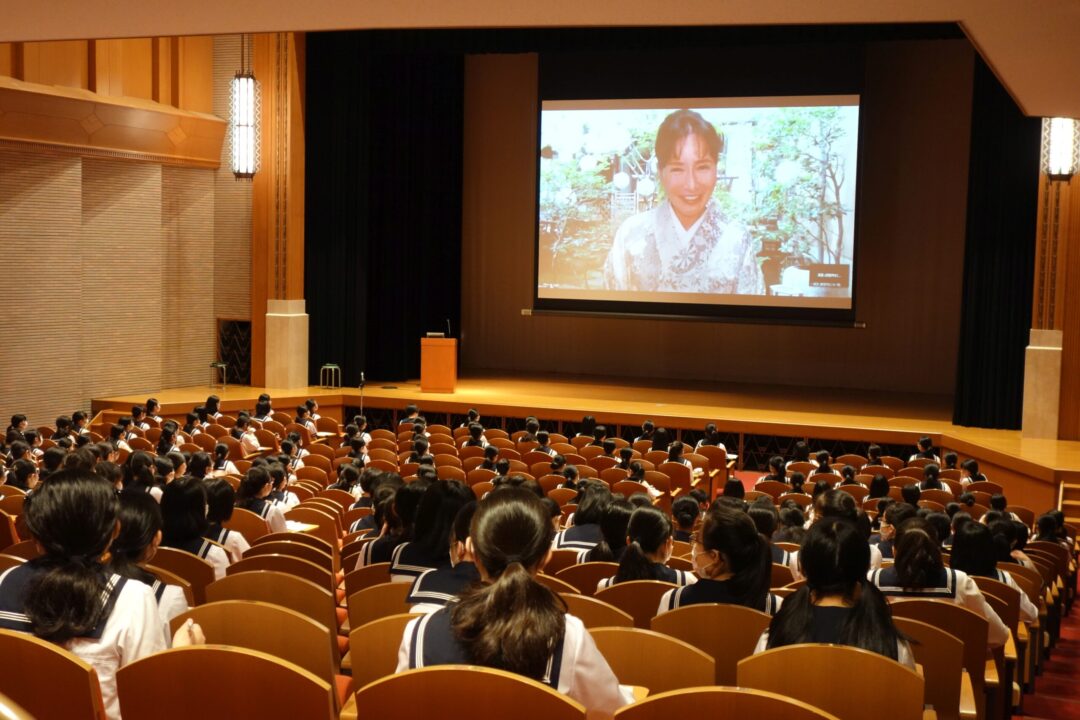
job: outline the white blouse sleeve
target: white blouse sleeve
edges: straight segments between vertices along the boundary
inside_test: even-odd
[[[230,557],[231,562],[235,563],[243,559],[244,554],[251,546],[243,535],[233,529],[229,534],[224,545]]]
[[[1026,623],[1032,623],[1038,621],[1038,609],[1023,590],[1019,586],[1007,571],[1003,573],[1006,584],[1019,592],[1020,598],[1020,612],[1021,620]]]
[[[1008,638],[1010,631],[986,600],[976,583],[965,573],[961,571],[955,571],[957,579],[956,603],[972,610],[988,620],[988,647],[994,648],[1003,646]]]
[[[792,573],[794,581],[802,580],[801,567],[798,561],[799,551],[796,550],[789,553],[788,566]]]
[[[566,614],[566,628],[558,690],[585,706],[591,717],[595,715],[610,715],[623,706],[633,702],[633,694],[629,688],[620,686],[618,680],[580,619]]]
[[[409,670],[409,652],[411,643],[410,641],[416,625],[422,617],[421,616],[409,622],[404,630],[398,653],[398,661],[395,673],[399,673]]]
[[[765,652],[768,648],[769,632],[767,628],[761,634],[752,654],[759,654]]]
[[[881,569],[883,558],[881,551],[876,545],[870,545],[871,557],[871,570],[876,570]]]
[[[266,518],[271,532],[274,533],[287,532],[288,529],[284,515],[279,506],[271,506]]]
[[[159,612],[166,627],[166,633],[168,633],[168,623],[174,618],[191,609],[182,588],[174,585],[166,585],[160,601],[158,605]]]
[[[224,549],[217,545],[212,545],[205,559],[214,567],[215,580],[220,580],[226,576],[226,568],[231,564],[228,555]]]
[[[660,599],[659,606],[656,612],[656,615],[660,615],[669,611],[669,607],[672,600],[672,596],[676,591],[676,589],[672,589],[665,592]]]

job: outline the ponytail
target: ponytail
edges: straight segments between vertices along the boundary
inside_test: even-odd
[[[840,644],[853,646],[872,651],[890,658],[894,660],[898,660],[898,640],[902,639],[892,620],[891,609],[883,593],[872,583],[863,578],[859,582],[860,591],[856,593],[855,603],[841,629],[839,640]]]
[[[37,489],[25,508],[25,521],[31,534],[44,550],[44,555],[29,562],[41,571],[28,585],[24,597],[24,609],[36,636],[51,642],[60,643],[86,635],[106,618],[107,574],[100,561],[110,544],[117,520],[117,499],[112,485],[90,472],[72,469],[55,473]]]
[[[554,534],[549,518],[538,497],[530,491],[509,487],[492,493],[479,503],[473,519],[471,534],[477,560],[494,580],[465,594],[450,612],[452,630],[470,662],[516,673],[538,680],[543,678],[549,661],[565,634],[566,604],[559,596],[532,576],[529,568],[537,568],[547,554]]]
[[[639,580],[656,580],[657,576],[653,563],[646,555],[639,542],[635,540],[627,546],[621,557],[618,570],[615,575],[615,583]]]
[[[767,541],[758,533],[755,525],[746,513],[717,504],[706,514],[701,531],[701,542],[707,551],[715,551],[725,556],[733,575],[728,582],[738,604],[758,610],[764,610],[771,579],[772,554]]]

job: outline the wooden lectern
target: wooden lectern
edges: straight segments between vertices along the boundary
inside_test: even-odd
[[[457,338],[428,338],[421,338],[421,392],[451,393],[455,391],[457,376]]]

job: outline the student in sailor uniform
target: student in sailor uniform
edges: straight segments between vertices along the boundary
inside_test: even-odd
[[[281,507],[272,503],[268,497],[272,489],[272,479],[268,469],[263,466],[253,465],[242,480],[238,489],[235,506],[255,513],[267,521],[271,533],[282,532],[287,532],[288,528]]]
[[[216,420],[222,416],[220,409],[220,396],[212,395],[207,398],[204,406],[208,420],[212,421]]]
[[[699,579],[696,583],[668,591],[662,597],[656,614],[660,614],[688,605],[706,603],[737,604],[774,614],[781,607],[781,598],[768,593],[771,576],[771,554],[767,542],[757,531],[753,522],[745,512],[717,503],[706,514],[699,534],[695,535],[691,545],[692,560],[694,572]]]
[[[133,426],[138,428],[144,431],[150,429],[150,424],[145,421],[146,414],[144,408],[139,405],[132,406],[132,412],[131,417]]]
[[[163,518],[159,505],[145,493],[133,492],[122,492],[119,497],[119,532],[110,547],[110,557],[108,568],[114,574],[149,585],[153,592],[166,632],[169,621],[188,610],[189,606],[182,588],[178,586],[166,584],[141,566],[151,561],[162,539]]]
[[[251,427],[249,416],[242,414],[237,418],[235,426],[230,430],[230,434],[240,442],[242,452],[245,456],[249,456],[259,452],[261,446],[253,428]]]
[[[806,442],[800,441],[793,446],[793,458],[786,465],[786,467],[796,462],[809,462],[816,467],[818,463],[814,460],[811,460],[809,447]]]
[[[0,628],[27,632],[64,647],[95,668],[107,717],[113,720],[121,718],[115,680],[117,669],[167,648],[168,637],[151,587],[109,572],[101,563],[101,558],[108,550],[117,526],[118,502],[114,488],[91,473],[79,470],[66,470],[54,474],[38,492],[34,502],[26,504],[25,517],[28,530],[44,551],[44,555],[0,573]],[[173,638],[173,646],[205,643],[199,626],[183,627]]]
[[[919,438],[918,445],[918,452],[911,455],[908,462],[918,459],[928,459],[937,464],[940,464],[941,460],[933,451],[932,439],[927,436]]]
[[[975,582],[963,571],[945,567],[942,562],[939,546],[936,536],[924,519],[917,517],[905,521],[898,529],[894,552],[896,559],[894,566],[878,570],[871,570],[868,577],[886,596],[945,600],[972,610],[988,620],[988,645],[992,648],[1003,646],[1010,632],[985,599]]]
[[[304,405],[299,405],[296,409],[296,413],[295,422],[300,425],[304,426],[309,432],[313,434],[317,432],[316,426],[310,415],[308,408]]]
[[[349,531],[354,532],[365,530],[369,531],[364,537],[378,537],[386,523],[387,519],[392,513],[394,497],[398,488],[404,484],[400,477],[387,474],[387,478],[381,479],[372,492],[373,513],[358,520],[351,525]]]
[[[372,441],[372,437],[368,431],[367,433],[368,423],[366,416],[358,415],[354,416],[353,423],[357,428],[357,432],[365,441],[369,446]]]
[[[618,583],[639,580],[656,580],[684,586],[694,583],[697,579],[692,573],[667,567],[666,562],[670,559],[674,545],[671,522],[665,513],[653,506],[642,506],[633,511],[627,527],[627,544],[619,562],[619,568],[614,576],[600,580],[596,590],[604,589]]]
[[[612,500],[612,495],[605,485],[598,483],[586,483],[580,493],[577,509],[574,514],[574,525],[556,535],[553,541],[552,549],[590,550],[602,540],[600,522],[606,507]]]
[[[130,446],[126,441],[126,432],[124,426],[120,424],[115,424],[110,427],[109,438],[109,442],[118,450],[125,450],[130,453],[132,450]],[[26,435],[28,444],[30,444],[30,435],[35,431],[27,431]]]
[[[436,611],[444,607],[467,590],[480,582],[480,576],[470,552],[466,546],[471,522],[477,506],[477,501],[471,500],[461,507],[454,518],[451,530],[449,549],[450,564],[446,566],[427,570],[415,579],[405,601],[411,605],[410,613],[424,614]]]
[[[973,577],[987,577],[1006,584],[1019,592],[1021,619],[1025,622],[1035,622],[1038,618],[1038,609],[1008,572],[997,568],[997,562],[1003,557],[1008,558],[1010,551],[1007,540],[1001,536],[994,536],[990,528],[977,522],[968,522],[958,528],[953,544],[950,559],[950,568],[964,572]]]
[[[401,544],[413,539],[414,522],[419,504],[430,483],[419,479],[409,484],[404,484],[397,488],[389,505],[388,512],[383,512],[383,524],[378,539],[365,545],[358,556],[355,569],[376,563],[391,562],[394,549]]]
[[[940,467],[934,463],[929,463],[923,467],[924,478],[919,484],[920,490],[932,490],[930,489],[943,490],[945,488],[940,479]]]
[[[541,430],[536,435],[536,440],[539,444],[534,450],[548,455],[553,457],[558,454],[554,449],[549,446],[550,434],[546,431]]]
[[[890,608],[883,594],[865,578],[869,567],[869,547],[856,526],[842,518],[826,518],[815,524],[807,533],[801,552],[806,584],[786,599],[759,640],[755,653],[778,647],[803,643],[827,643],[853,646],[881,654],[914,669],[914,659],[909,644],[893,623]]]
[[[160,402],[154,398],[148,398],[145,404],[145,409],[146,417],[160,424],[163,420],[159,415],[161,407]]]
[[[764,497],[756,499],[747,510],[747,514],[754,523],[759,533],[768,540],[772,563],[786,566],[792,571],[794,580],[802,577],[797,560],[797,554],[790,552],[779,547],[773,542],[773,536],[779,523],[779,514],[769,497]]]
[[[630,518],[636,508],[628,500],[620,496],[614,496],[604,509],[600,521],[601,541],[589,550],[580,550],[577,559],[578,564],[589,562],[611,562],[618,563],[626,550],[628,539],[627,530]]]
[[[241,533],[223,527],[223,523],[231,519],[235,505],[236,493],[229,482],[221,478],[207,478],[203,483],[207,496],[207,515],[208,527],[203,537],[224,547],[232,563],[240,561],[251,546]]]
[[[273,413],[270,395],[264,393],[259,395],[256,404],[254,412],[254,418],[262,423],[273,419]]]
[[[191,437],[202,433],[202,427],[199,421],[199,416],[193,412],[188,412],[185,418],[185,422],[181,429],[186,434]]]
[[[174,480],[176,476],[175,468],[170,460],[167,457],[159,456],[153,459],[154,474],[154,484],[150,491],[149,491],[153,498],[160,503],[164,488]]]
[[[679,497],[672,505],[672,513],[676,526],[674,534],[674,540],[682,542],[689,542],[696,522],[701,512],[700,506],[694,498],[688,497]]]
[[[87,426],[89,420],[86,412],[82,411],[75,411],[72,415],[72,422],[73,432],[77,435],[90,435],[90,430]]]
[[[461,443],[461,447],[487,447],[488,442],[484,433],[484,427],[478,422],[469,423],[468,430],[469,437],[465,441]]]
[[[787,483],[786,472],[786,465],[782,457],[778,455],[770,458],[768,462],[769,473],[758,478],[755,484],[757,484],[768,481]]]
[[[681,464],[692,470],[693,466],[691,462],[683,458],[682,455],[684,451],[684,444],[680,441],[675,441],[670,444],[668,448],[668,455],[667,462],[671,462]]]
[[[216,443],[214,450],[214,458],[213,473],[215,476],[230,475],[239,475],[241,474],[237,467],[228,457],[229,453],[229,447],[223,443]]]
[[[364,496],[360,482],[361,468],[353,463],[343,463],[338,468],[338,476],[336,481],[328,488],[341,490],[350,494],[356,502],[350,507],[370,507],[370,496]],[[364,504],[359,503],[361,499],[368,501]],[[282,458],[287,463],[288,457]]]
[[[203,451],[199,451],[191,454],[188,465],[188,470],[187,474],[198,479],[204,479],[212,477],[211,472],[213,466],[213,462],[209,454]]]
[[[305,406],[309,412],[309,416],[312,422],[318,421],[321,417],[318,412],[319,404],[314,398],[310,398],[305,401]]]
[[[827,489],[819,493],[815,485],[815,501],[813,507],[813,522],[828,517],[839,517],[853,523],[860,529],[867,520],[865,514],[861,513],[854,498],[847,493],[833,489]],[[871,559],[871,569],[875,570],[880,568],[882,564],[882,553],[876,545],[870,545]],[[869,529],[867,524],[866,538],[869,539]],[[792,556],[798,556],[796,551]]]
[[[289,477],[284,465],[279,462],[268,462],[266,466],[272,478],[272,489],[268,497],[271,503],[279,508],[283,514],[300,504],[300,500],[296,494],[288,490]]]
[[[129,455],[122,467],[124,475],[123,480],[123,489],[150,493],[155,486],[155,470],[154,456],[144,451],[135,451]],[[157,494],[156,499],[161,495]]]
[[[394,548],[391,558],[390,575],[391,582],[412,582],[428,569],[450,568],[450,554],[451,532],[454,520],[461,507],[474,500],[475,496],[469,488],[459,481],[449,480],[432,483],[424,492],[416,512],[412,540],[403,543]]]
[[[894,502],[889,505],[882,514],[879,530],[879,540],[876,545],[883,559],[894,559],[896,529],[909,519],[917,516],[917,509],[908,503]]]
[[[1059,529],[1059,522],[1054,510],[1042,515],[1037,519],[1035,528],[1036,534],[1034,541],[1037,542],[1041,541],[1060,544],[1067,549],[1071,549],[1069,542],[1062,539]]]
[[[535,574],[541,570],[551,548],[552,528],[536,494],[521,488],[505,487],[494,491],[478,505],[467,544],[473,554],[483,584],[438,611],[417,618],[406,626],[399,651],[397,671],[450,663],[486,666],[517,673],[544,683],[571,697],[592,713],[608,715],[632,700],[631,693],[624,691],[579,618],[566,614],[566,605],[557,594],[536,581]]]
[[[215,579],[223,578],[230,563],[228,554],[223,547],[205,538],[209,525],[206,514],[207,508],[207,496],[202,482],[186,476],[165,486],[160,504],[163,517],[163,536],[162,545],[191,553],[209,562],[214,569]]]
[[[39,471],[36,465],[31,461],[24,459],[20,459],[13,462],[11,466],[7,477],[6,484],[19,489],[24,490],[27,495],[36,489],[39,483]],[[0,494],[4,488],[0,486]]]
[[[637,436],[634,441],[635,443],[639,441],[646,440],[651,441],[656,426],[652,420],[645,420],[641,427],[642,431],[641,435]]]

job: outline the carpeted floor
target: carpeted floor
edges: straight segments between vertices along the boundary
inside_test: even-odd
[[[1024,697],[1023,714],[1013,717],[1025,720],[1080,720],[1080,622],[1075,614],[1071,614],[1062,621],[1060,640],[1050,659],[1046,662],[1043,674],[1036,679],[1035,693]]]

